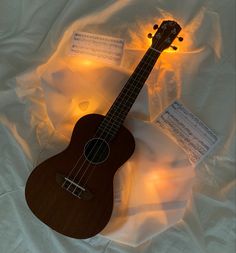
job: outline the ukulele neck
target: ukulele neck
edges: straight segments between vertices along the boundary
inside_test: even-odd
[[[133,73],[130,77],[118,96],[107,113],[104,119],[98,128],[98,132],[103,134],[105,139],[109,141],[116,135],[119,130],[136,99],[153,68],[160,54],[159,51],[152,48],[149,48],[136,68]]]

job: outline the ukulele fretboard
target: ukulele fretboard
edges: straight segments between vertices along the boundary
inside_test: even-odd
[[[110,141],[117,133],[124,121],[127,115],[135,101],[142,88],[144,84],[151,72],[160,54],[161,53],[152,48],[149,48],[138,65],[133,73],[130,77],[118,96],[109,110],[104,119],[100,125],[98,129],[99,134],[108,141]]]

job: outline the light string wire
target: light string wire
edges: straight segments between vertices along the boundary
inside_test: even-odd
[[[79,161],[80,161],[83,156],[83,154],[82,154],[75,164],[67,177],[69,177],[76,167]],[[74,181],[83,167],[86,160],[84,160],[84,161],[80,168],[72,180],[72,182],[76,182]],[[87,171],[90,165],[91,164],[89,164],[82,175],[78,183],[76,184],[79,184],[83,178]],[[96,164],[91,171],[84,185],[86,185],[90,177],[96,166]],[[138,81],[144,76],[140,75],[142,76],[138,76],[133,80],[133,84],[136,81]],[[147,60],[150,59],[154,60],[153,59],[153,53],[149,53],[151,54],[147,56]],[[120,103],[127,98],[128,91],[123,97]],[[160,51],[152,47],[148,48],[159,53]],[[97,151],[94,156],[95,157],[99,151],[102,145],[102,144],[98,147]],[[144,67],[149,64],[145,64],[139,71],[143,71],[142,70],[146,68]],[[107,123],[108,123],[112,120],[115,115],[115,112],[113,115]],[[95,145],[89,153],[88,156],[92,152],[96,145],[96,142]],[[109,135],[109,131],[107,131],[105,138]],[[71,182],[67,188],[67,190],[68,190],[72,183]],[[103,131],[100,136],[101,137],[104,133],[106,131]],[[157,39],[156,44],[154,47],[157,45],[159,41]],[[76,190],[76,186],[75,188],[72,193]],[[129,95],[132,96],[133,92]],[[66,181],[65,179],[63,187]],[[111,127],[112,129],[113,124],[113,122]],[[132,90],[134,91],[136,87]],[[163,41],[162,45],[165,41]],[[83,191],[82,189],[80,193]],[[153,67],[155,65],[154,63]],[[119,115],[120,114],[116,115],[119,116]],[[115,121],[114,122],[115,124]],[[99,137],[98,138],[99,140]]]

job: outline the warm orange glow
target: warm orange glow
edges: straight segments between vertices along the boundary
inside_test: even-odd
[[[163,156],[160,161],[155,165],[151,164],[147,166],[145,170],[145,174],[142,174],[139,180],[142,184],[142,187],[140,184],[140,191],[145,192],[145,202],[151,202],[154,200],[159,200],[159,202],[166,201],[173,198],[173,196],[179,196],[180,192],[181,186],[185,181],[190,183],[193,176],[193,171],[189,168],[187,173],[186,170],[186,166],[190,166],[187,160],[183,164],[181,167],[175,168],[171,161],[173,161],[173,156],[166,154],[164,158]],[[185,199],[185,193],[181,194],[181,198]]]
[[[181,42],[176,39],[172,43],[179,49],[175,51],[171,48],[164,50],[155,67],[158,72],[158,76],[153,78],[158,85],[151,85],[147,88],[151,99],[153,94],[159,94],[165,98],[167,93],[173,95],[170,99],[175,99],[181,96],[181,74],[179,70],[181,66],[188,64],[189,57],[187,55],[201,52],[202,48],[196,48],[195,43],[194,45],[196,39],[195,34],[201,26],[204,18],[204,13],[201,13],[185,25],[181,20],[177,20],[167,13],[162,13],[162,19],[152,19],[137,23],[136,27],[130,28],[129,32],[130,36],[130,40],[126,41],[126,48],[130,50],[132,54],[124,53],[125,59],[123,67],[132,71],[136,66],[144,53],[151,44],[152,40],[147,38],[147,34],[150,33],[154,34],[153,25],[156,23],[160,25],[164,20],[176,20],[182,28],[182,29],[179,35],[185,39]],[[70,108],[71,120],[71,125],[79,118],[84,115],[101,109],[101,104],[104,104],[104,98],[97,96],[97,94],[101,94],[97,82],[103,82],[102,79],[98,80],[100,68],[107,64],[97,59],[90,58],[89,56],[75,55],[68,55],[58,59],[54,63],[56,69],[61,69],[68,68],[74,73],[69,73],[66,80],[62,79],[59,86],[63,86],[62,95],[65,91],[69,96],[73,98],[74,102],[72,111]],[[220,55],[221,41],[219,36],[218,39],[213,46],[216,53]],[[90,90],[85,88],[92,84],[93,86]],[[90,93],[95,94],[93,91],[99,91],[94,95],[90,97]],[[104,107],[104,112],[109,108]],[[79,87],[79,83],[85,85]],[[48,68],[45,63],[44,68]],[[58,66],[61,61],[61,67]],[[154,70],[152,74],[156,71]]]
[[[169,181],[170,181],[169,179],[173,178],[173,174],[172,171],[168,170],[169,169],[159,168],[159,167],[155,169],[152,169],[150,173],[148,173],[145,175],[146,179],[145,180],[147,189],[149,189],[151,193],[152,192],[156,192],[156,188],[158,187],[159,191],[162,192],[172,191],[173,190],[171,185]]]
[[[86,60],[86,59],[82,61],[81,60],[81,64],[87,66],[91,66],[93,62],[90,60]]]
[[[184,38],[184,41],[181,42],[176,39],[173,41],[172,45],[173,45],[177,46],[177,50],[174,50],[170,47],[164,50],[163,53],[175,53],[179,51],[184,51],[189,47],[191,43],[191,39],[189,39],[189,37],[188,33],[184,28],[182,25],[182,22],[177,20],[169,15],[166,15],[165,18],[147,22],[149,23],[142,24],[144,23],[139,23],[137,29],[134,30],[136,31],[130,31],[130,34],[131,40],[127,45],[128,48],[131,48],[137,50],[145,50],[152,45],[152,40],[147,37],[147,33],[151,33],[154,35],[156,31],[153,30],[153,24],[158,23],[159,25],[165,20],[176,20],[182,27],[182,29],[179,35],[180,36]]]
[[[99,102],[94,100],[93,101],[91,100],[77,101],[75,98],[73,101],[73,112],[71,116],[73,123],[77,121],[78,119],[87,114],[93,113],[98,110],[97,109],[99,106]]]
[[[158,72],[158,76],[152,75],[158,85],[153,84],[148,87],[148,91],[151,98],[157,94],[166,98],[167,92],[171,95],[170,100],[178,99],[181,95],[181,87],[182,83],[180,70],[189,63],[189,54],[191,54],[194,60],[196,56],[199,60],[199,55],[204,49],[197,41],[196,35],[201,27],[203,21],[204,13],[199,13],[193,20],[187,24],[181,20],[177,20],[168,13],[162,13],[163,18],[158,20],[149,20],[144,23],[139,23],[136,28],[129,32],[130,36],[130,40],[127,45],[127,49],[134,50],[136,57],[123,63],[132,71],[136,66],[144,53],[151,44],[152,40],[147,38],[147,34],[150,33],[155,34],[152,25],[156,23],[160,25],[165,20],[175,20],[182,28],[179,34],[185,40],[179,41],[177,37],[172,43],[172,45],[177,47],[177,51],[170,47],[163,51],[155,67]],[[220,34],[217,34],[217,43],[212,44],[217,55],[220,55],[221,41]],[[155,71],[153,69],[151,76]],[[140,51],[140,54],[136,51]]]
[[[90,57],[78,55],[72,55],[74,56],[69,56],[65,57],[64,61],[65,61],[69,68],[73,70],[84,69],[89,68],[93,68],[98,67],[96,66],[103,64]]]
[[[165,73],[168,72],[174,73],[176,68],[176,64],[181,64],[183,54],[191,52],[191,44],[192,40],[191,35],[192,33],[188,32],[192,28],[185,29],[181,23],[181,21],[176,20],[179,24],[183,27],[180,33],[180,36],[184,37],[184,42],[179,42],[177,38],[173,43],[173,45],[177,46],[178,50],[175,51],[171,48],[164,50],[159,60],[159,79],[165,79]],[[147,34],[151,32],[154,34],[153,28],[153,24],[157,23],[160,25],[163,20],[175,20],[175,19],[170,16],[166,15],[164,19],[149,21],[144,23],[138,23],[137,28],[130,31],[130,36],[131,40],[128,43],[126,47],[132,49],[140,51],[140,59],[143,54],[152,43],[151,39],[147,39]],[[91,76],[89,73],[100,67],[106,63],[101,62],[97,59],[91,58],[90,56],[76,55],[70,55],[63,58],[64,62],[67,66],[71,70],[76,73],[78,71],[80,76],[88,75],[92,77],[89,78],[85,77],[85,79],[90,83],[97,83],[96,77]],[[71,114],[71,124],[75,123],[77,119],[81,117],[86,114],[94,112],[99,108],[99,103],[102,103],[99,98],[92,96],[89,101],[85,99],[81,102],[82,96],[78,97],[75,95],[73,102],[73,111]],[[132,71],[135,67],[139,60],[137,62],[132,59],[127,58],[127,66],[125,62],[125,65]],[[158,90],[158,92],[166,91],[165,90],[163,82],[159,82],[159,85],[153,90],[154,94]],[[176,91],[177,97],[181,94],[179,92],[180,80],[176,78],[175,83],[177,84],[176,88],[177,92]],[[76,86],[77,79],[76,76],[71,79],[70,83],[75,82],[74,86]],[[163,179],[160,185],[164,186]],[[153,94],[151,90],[149,90],[149,94]],[[71,125],[71,129],[73,126]]]
[[[133,30],[130,30],[129,34],[130,34],[131,39],[126,46],[129,48],[137,50],[145,50],[149,47],[151,46],[151,38],[150,40],[147,36],[147,34],[153,31],[152,27],[152,23],[144,24],[139,23],[138,25],[137,23],[137,29]]]

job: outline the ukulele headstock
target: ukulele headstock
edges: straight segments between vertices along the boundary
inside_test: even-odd
[[[155,34],[153,36],[150,32],[148,35],[148,37],[152,39],[152,42],[151,47],[161,52],[169,47],[171,47],[175,50],[178,48],[174,46],[171,46],[172,43],[178,35],[181,30],[181,28],[180,26],[177,22],[168,20],[167,21],[163,21],[159,27],[155,24],[153,27],[154,30],[157,30]],[[178,37],[179,41],[182,41],[183,39],[182,37]]]

